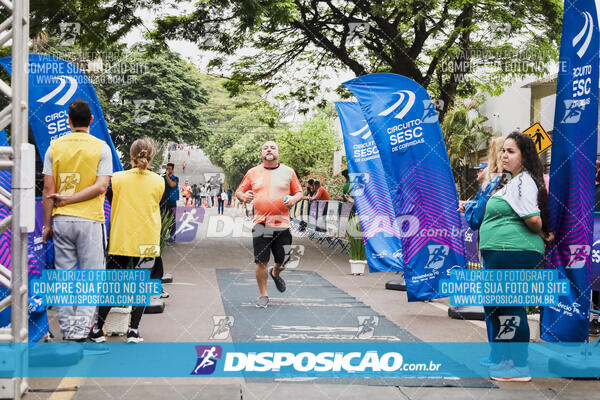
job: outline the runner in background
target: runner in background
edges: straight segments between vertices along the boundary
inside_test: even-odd
[[[191,204],[190,200],[192,193],[192,188],[189,184],[189,181],[186,179],[184,184],[181,189],[183,198],[185,199],[184,204],[184,206],[187,206]]]
[[[255,268],[255,272],[260,295],[256,303],[257,307],[266,308],[269,302],[267,290],[267,280],[270,275],[279,291],[283,293],[286,289],[285,281],[279,276],[283,269],[286,256],[285,246],[291,245],[292,237],[289,228],[289,209],[302,199],[303,193],[297,177],[293,169],[278,162],[279,152],[276,142],[268,141],[261,148],[262,165],[251,168],[246,174],[236,192],[236,197],[240,200],[248,203],[253,201],[255,213],[253,225],[253,240]],[[267,269],[271,251],[275,261],[274,268]]]
[[[107,265],[107,269],[126,269],[130,267],[138,267],[143,263],[152,267],[157,262],[161,264],[159,277],[150,277],[154,279],[162,279],[162,259],[160,255],[160,237],[161,225],[160,202],[165,190],[165,182],[160,176],[146,169],[151,163],[155,153],[154,147],[150,139],[145,138],[136,140],[130,147],[130,157],[132,169],[115,173],[112,180],[112,184],[108,196],[112,203],[109,247]],[[143,341],[139,331],[139,325],[146,306],[133,306],[130,324],[127,335],[127,342],[137,343]],[[97,323],[90,333],[90,340],[97,342],[104,342],[105,338],[102,329],[111,307],[104,306],[99,308]]]

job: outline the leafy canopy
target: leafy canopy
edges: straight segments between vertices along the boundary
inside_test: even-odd
[[[160,18],[151,36],[160,44],[169,39],[186,39],[197,43],[200,48],[214,50],[217,54],[209,65],[228,72],[232,78],[227,87],[233,93],[239,92],[247,83],[262,83],[267,90],[277,85],[286,77],[293,96],[304,102],[323,102],[323,80],[342,70],[351,70],[356,76],[376,72],[392,72],[414,79],[443,102],[443,115],[458,95],[470,95],[480,88],[497,93],[512,77],[546,73],[548,62],[557,58],[562,10],[561,0],[508,0],[504,1],[448,0],[364,0],[352,1],[330,0],[207,0],[198,2],[190,14]]]

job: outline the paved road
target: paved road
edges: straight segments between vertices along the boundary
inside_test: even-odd
[[[243,379],[205,378],[86,378],[44,379],[31,379],[31,386],[35,389],[62,387],[68,389],[78,385],[78,389],[53,394],[36,392],[28,394],[28,399],[191,399],[361,399],[428,399],[579,399],[598,398],[598,382],[563,379],[535,379],[530,383],[514,383],[498,384],[496,389],[480,389],[316,384],[308,382],[247,383]],[[173,274],[175,283],[164,286],[171,296],[166,302],[166,310],[163,314],[145,315],[142,320],[140,331],[147,342],[207,342],[214,328],[213,317],[225,314],[215,271],[222,268],[235,268],[249,272],[253,271],[251,239],[247,237],[207,237],[207,222],[201,228],[195,241],[188,243],[174,243],[164,254],[166,271]],[[453,320],[447,317],[447,302],[442,300],[425,303],[407,303],[405,293],[384,290],[385,282],[396,277],[391,272],[353,276],[349,274],[348,257],[337,250],[331,251],[326,245],[296,237],[295,243],[305,246],[305,252],[297,269],[315,271],[335,286],[369,306],[376,312],[424,341],[441,342],[486,341],[484,323]],[[200,161],[202,156],[198,151],[188,164],[189,179],[204,171],[213,172]],[[235,223],[244,224],[242,210],[226,209],[225,216],[238,217]],[[269,289],[274,300],[285,295],[276,293],[271,281]],[[215,216],[216,209],[207,209],[207,219]],[[187,152],[173,156],[175,162],[187,156]],[[57,332],[56,323],[51,312],[51,324]],[[265,317],[275,309],[266,308]],[[117,336],[110,341],[124,341]]]

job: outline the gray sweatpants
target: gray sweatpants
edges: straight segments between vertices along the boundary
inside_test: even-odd
[[[79,269],[105,269],[105,258],[106,238],[105,227],[103,223],[80,218],[56,216],[52,224],[55,253],[55,266],[56,270],[69,269],[76,269],[79,263]],[[59,325],[63,335],[63,339],[82,339],[88,336],[96,309],[96,306],[59,306],[57,310]]]

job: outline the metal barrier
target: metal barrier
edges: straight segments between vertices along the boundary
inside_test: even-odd
[[[348,252],[348,242],[346,236],[349,225],[349,220],[353,204],[339,201],[323,201],[317,200],[310,202],[307,200],[302,200],[295,205],[290,211],[290,224],[296,235],[307,237],[312,240],[316,240],[320,243],[327,242],[330,248],[334,248],[339,244],[342,252]]]
[[[5,286],[11,293],[0,302],[0,311],[11,306],[11,325],[7,328],[0,328],[0,342],[28,342],[28,260],[27,256],[28,232],[33,231],[34,220],[35,150],[27,141],[28,135],[28,68],[29,0],[1,0],[0,5],[4,10],[7,17],[0,25],[0,46],[10,41],[12,46],[11,81],[10,86],[0,79],[0,92],[6,96],[10,102],[0,113],[0,129],[4,129],[11,124],[11,146],[0,147],[0,169],[12,171],[11,193],[4,190],[0,191],[0,200],[12,213],[0,222],[2,232],[11,227],[11,261],[10,270],[5,266],[0,266],[0,285]],[[27,388],[27,381],[25,377],[0,378],[0,398],[20,399]],[[23,346],[15,349],[4,347],[2,357],[6,367],[14,366],[17,371],[27,369],[27,356]]]

